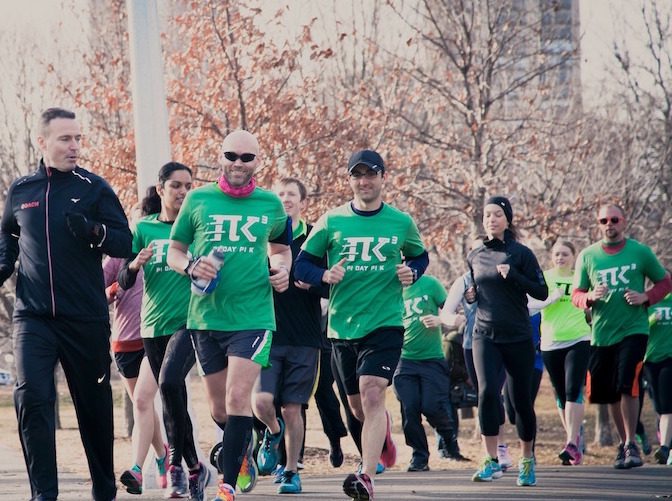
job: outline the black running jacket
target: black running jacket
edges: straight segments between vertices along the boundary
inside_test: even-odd
[[[15,181],[8,191],[0,227],[0,285],[14,272],[17,256],[19,260],[14,317],[37,316],[59,317],[90,321],[107,320],[109,316],[104,290],[104,281],[101,263],[103,253],[115,257],[128,257],[131,252],[132,237],[121,203],[107,182],[100,177],[80,167],[64,172],[46,167],[41,161],[36,171]],[[89,220],[104,224],[102,241],[92,244],[75,237],[68,229],[65,216],[67,212],[83,213]]]

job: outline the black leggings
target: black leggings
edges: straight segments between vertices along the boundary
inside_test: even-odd
[[[170,452],[170,465],[180,466],[183,457],[190,468],[196,466],[199,462],[193,438],[193,427],[188,412],[185,378],[195,363],[195,355],[189,330],[181,329],[172,335],[153,338],[144,338],[143,342],[150,366],[159,386],[163,403],[163,416]]]
[[[654,408],[658,414],[668,414],[672,413],[672,391],[669,390],[672,386],[672,357],[668,357],[658,362],[646,362],[644,366],[649,383],[653,390],[653,400]],[[645,393],[642,390],[641,394]]]
[[[524,442],[534,441],[536,433],[536,419],[532,399],[531,379],[533,378],[535,351],[532,339],[511,343],[494,343],[491,339],[479,336],[473,339],[473,359],[479,385],[479,403],[478,407],[481,430],[484,436],[498,436],[499,428],[504,419],[501,401],[501,369],[503,365],[507,375],[506,382],[508,392],[512,399],[516,417],[516,426],[519,438]]]
[[[509,390],[509,386],[504,384],[502,398],[506,413],[510,424],[514,425],[516,424],[515,409]],[[540,386],[541,381],[543,374],[543,368],[541,371],[535,367],[533,371],[532,377],[530,382],[531,386],[531,392],[532,404],[534,405]]]
[[[584,389],[590,350],[590,341],[579,341],[570,347],[542,352],[542,357],[555,393],[558,407],[564,410],[566,402],[583,403],[584,399]]]

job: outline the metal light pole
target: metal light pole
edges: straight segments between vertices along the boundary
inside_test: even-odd
[[[159,168],[171,159],[171,152],[168,125],[168,117],[164,79],[163,55],[161,50],[157,0],[127,0],[130,49],[130,61],[135,133],[138,197],[142,200],[148,187],[156,184]]]

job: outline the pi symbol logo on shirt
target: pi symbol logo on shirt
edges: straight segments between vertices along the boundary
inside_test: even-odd
[[[153,253],[152,255],[153,259],[152,264],[164,264],[166,260],[167,255],[167,251],[171,240],[165,239],[158,239],[151,242],[152,246]]]
[[[424,311],[421,306],[423,302],[428,300],[427,294],[422,296],[409,299],[404,301],[405,311],[404,318],[410,317],[414,315],[423,315]]]
[[[655,316],[656,320],[661,321],[668,321],[672,320],[672,308],[663,306],[661,307],[655,307]]]
[[[621,284],[626,285],[630,283],[630,280],[626,277],[626,273],[631,270],[636,270],[636,262],[629,265],[624,265],[603,269],[605,270],[597,270],[598,283],[605,284],[613,287]]]
[[[355,261],[358,255],[363,262],[370,262],[374,258],[379,262],[385,262],[387,258],[382,251],[383,247],[390,243],[396,243],[396,237],[391,238],[387,237],[344,237],[345,244],[340,255],[346,256],[348,261]]]
[[[257,237],[252,233],[252,227],[261,221],[260,217],[256,216],[228,215],[210,215],[207,224],[206,233],[209,242],[222,242],[224,235],[228,236],[228,241],[233,242],[238,242],[243,238],[251,243],[257,241]]]

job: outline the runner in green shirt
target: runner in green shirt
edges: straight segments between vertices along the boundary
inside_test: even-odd
[[[428,471],[429,450],[426,434],[422,422],[422,414],[426,417],[429,424],[435,429],[451,459],[464,460],[459,451],[450,396],[451,383],[448,364],[443,353],[442,342],[441,321],[438,314],[447,297],[447,290],[435,277],[425,274],[414,283],[403,290],[404,308],[404,342],[400,360],[393,379],[393,389],[400,403],[403,417],[402,426],[407,444],[413,449],[411,460],[407,472]]]
[[[672,294],[668,294],[662,301],[653,307],[649,318],[650,324],[650,332],[645,359],[645,371],[653,392],[653,401],[655,410],[659,415],[660,447],[655,451],[654,456],[657,463],[662,464],[672,465],[672,455],[670,455],[670,447],[672,447],[672,391],[669,390],[672,386]]]
[[[187,496],[187,486],[194,498],[202,497],[209,473],[199,461],[193,437],[193,426],[188,412],[185,378],[196,361],[190,334],[186,327],[189,286],[189,280],[173,271],[165,264],[171,227],[192,184],[192,171],[182,163],[170,162],[160,168],[158,185],[148,191],[148,196],[142,201],[143,213],[147,215],[136,223],[133,233],[133,255],[120,270],[119,283],[124,290],[134,286],[138,272],[143,269],[144,291],[141,310],[141,333],[149,370],[141,372],[134,396],[136,422],[141,424],[135,445],[134,463],[120,478],[128,493],[142,494],[142,468],[149,444],[147,431],[153,428],[153,403],[157,388],[161,390],[164,412],[164,421],[170,454],[166,465],[168,481],[166,497]],[[189,469],[189,485],[182,466],[183,458]]]
[[[214,291],[205,295],[191,294],[187,326],[194,330],[193,337],[198,360],[202,369],[212,417],[223,432],[222,447],[217,459],[223,476],[215,500],[233,501],[237,482],[243,491],[251,490],[256,479],[256,472],[250,446],[253,421],[250,394],[262,367],[267,365],[271,342],[271,331],[276,329],[271,288],[281,292],[287,289],[292,258],[289,244],[291,240],[291,224],[277,195],[257,187],[253,175],[259,163],[259,145],[255,136],[246,131],[239,130],[227,135],[222,146],[222,174],[217,183],[208,184],[189,193],[171,232],[167,262],[174,270],[195,280],[219,280]],[[215,260],[208,255],[216,246],[224,253],[223,266],[219,269]],[[193,244],[194,256],[190,258],[187,250]]]
[[[649,247],[624,236],[627,221],[623,209],[616,205],[608,204],[600,207],[597,219],[604,239],[582,250],[577,260],[572,299],[574,305],[582,309],[590,307],[592,311],[592,342],[594,346],[589,359],[587,394],[592,403],[609,404],[621,439],[614,465],[619,470],[643,465],[635,439],[639,408],[639,377],[646,348],[649,330],[647,308],[661,300],[672,288],[672,281]],[[652,288],[644,290],[646,278],[655,283]]]
[[[360,472],[347,476],[343,487],[346,494],[355,499],[373,497],[373,479],[379,458],[384,467],[392,466],[396,460],[396,448],[391,440],[389,415],[385,411],[384,396],[400,357],[403,340],[403,310],[402,287],[409,285],[422,275],[429,261],[416,225],[411,216],[383,202],[382,191],[385,178],[385,167],[381,155],[371,150],[362,150],[352,155],[348,163],[348,180],[354,195],[353,200],[324,214],[316,224],[297,259],[294,277],[312,285],[331,284],[329,311],[329,337],[333,339],[333,356],[346,389],[349,404],[354,414],[362,423],[362,467]],[[325,270],[318,264],[326,254],[329,268]]]

